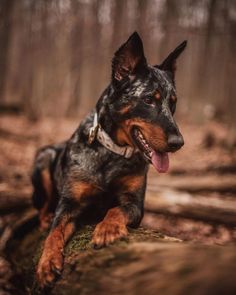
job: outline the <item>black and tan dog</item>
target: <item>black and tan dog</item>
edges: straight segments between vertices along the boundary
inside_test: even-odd
[[[173,117],[177,100],[174,80],[176,60],[186,46],[186,41],[179,45],[160,65],[152,66],[147,64],[144,54],[142,42],[138,34],[134,33],[115,53],[112,64],[112,80],[99,99],[95,108],[84,120],[69,140],[63,144],[50,146],[41,149],[36,156],[34,170],[32,179],[34,187],[33,201],[39,212],[41,227],[46,228],[54,214],[50,232],[45,242],[43,252],[37,268],[37,277],[40,285],[44,286],[52,282],[57,274],[61,272],[63,265],[63,251],[65,244],[78,226],[92,220],[97,224],[93,234],[92,243],[99,247],[110,243],[128,234],[127,227],[138,227],[142,219],[146,184],[146,179],[149,163],[152,163],[158,172],[167,172],[169,164],[168,152],[174,152],[182,147],[184,142]]]

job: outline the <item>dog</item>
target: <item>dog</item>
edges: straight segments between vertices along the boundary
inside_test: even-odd
[[[62,270],[63,266],[63,250],[66,243],[79,225],[91,222],[96,223],[91,242],[97,247],[105,246],[127,235],[128,231],[127,227],[137,228],[142,220],[144,209],[144,201],[148,168],[151,163],[159,173],[167,172],[169,165],[168,153],[177,151],[183,146],[184,140],[173,117],[175,111],[177,99],[175,83],[176,60],[188,44],[186,40],[182,43],[159,65],[150,66],[147,62],[144,54],[143,43],[138,33],[134,32],[129,38],[115,53],[112,62],[112,73],[111,82],[102,94],[93,110],[82,122],[69,140],[61,144],[48,146],[40,149],[36,155],[32,177],[32,182],[34,187],[33,202],[39,213],[40,226],[44,229],[48,227],[52,219],[51,229],[45,241],[43,251],[36,270],[37,279],[41,287],[50,285]]]

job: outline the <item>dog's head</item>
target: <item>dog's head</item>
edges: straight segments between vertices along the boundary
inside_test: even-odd
[[[143,155],[145,159],[152,163],[158,172],[167,172],[169,164],[168,157],[168,152],[175,152],[183,146],[184,141],[173,117],[175,111],[177,99],[174,80],[176,67],[176,60],[186,46],[186,40],[182,43],[172,52],[168,56],[160,65],[151,66],[147,64],[144,53],[142,41],[138,34],[135,31],[130,37],[118,50],[114,56],[112,64],[112,80],[108,102],[109,112],[112,118],[117,124],[116,136],[119,143],[132,145],[137,147]]]

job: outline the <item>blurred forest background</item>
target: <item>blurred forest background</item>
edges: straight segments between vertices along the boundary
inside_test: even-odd
[[[128,0],[19,0],[1,0],[0,11],[0,106],[4,109],[15,109],[26,113],[28,117],[35,119],[44,116],[75,116],[87,113],[95,103],[103,89],[108,84],[110,77],[110,62],[114,52],[128,37],[133,31],[137,30],[143,38],[146,55],[151,64],[159,63],[177,45],[186,38],[189,42],[187,49],[179,63],[177,78],[177,88],[180,96],[178,113],[181,117],[188,116],[196,122],[200,123],[207,119],[217,118],[228,123],[231,129],[236,125],[236,102],[235,98],[236,88],[235,78],[236,74],[236,1],[232,0]]]
[[[139,32],[144,42],[146,56],[151,64],[159,63],[183,40],[188,39],[188,47],[178,61],[177,80],[177,88],[179,99],[176,116],[179,125],[185,139],[185,147],[171,157],[171,169],[167,175],[159,175],[151,168],[148,183],[146,206],[145,225],[185,239],[198,239],[210,242],[222,242],[236,240],[236,131],[236,81],[236,0],[148,0],[36,0],[1,0],[0,5],[0,199],[0,212],[17,220],[18,216],[13,210],[26,206],[31,207],[31,194],[30,173],[35,152],[40,146],[61,141],[69,137],[78,125],[81,119],[95,104],[99,96],[109,82],[111,74],[111,60],[115,51],[129,36],[135,30]],[[1,217],[0,222],[0,229],[4,233],[9,223],[8,217]],[[217,223],[209,227],[209,222]]]
[[[223,253],[228,253],[226,245],[236,243],[236,70],[236,0],[35,0],[0,0],[0,277],[0,290],[15,290],[14,274],[24,272],[11,255],[26,257],[32,260],[32,255],[26,251],[32,240],[22,241],[26,223],[35,226],[36,210],[32,209],[30,175],[35,152],[40,146],[61,141],[71,136],[81,119],[95,104],[100,95],[109,82],[111,74],[111,60],[115,51],[134,31],[138,31],[143,40],[146,57],[150,64],[158,64],[183,40],[188,39],[188,47],[178,60],[176,83],[179,98],[176,117],[185,140],[185,146],[175,154],[170,154],[170,172],[160,176],[151,166],[149,174],[145,205],[145,215],[141,226],[184,241],[194,241],[201,244],[221,244]],[[18,235],[18,243],[23,251],[21,256],[16,245],[9,257],[6,256],[9,242],[14,241],[14,236]],[[168,265],[172,265],[172,252],[167,256]],[[191,261],[193,256],[198,257],[194,251],[186,261]],[[2,294],[26,294],[14,291]],[[168,285],[173,279],[166,279]],[[23,231],[18,230],[23,225]],[[236,253],[234,247],[231,253]],[[221,283],[222,279],[216,279]]]

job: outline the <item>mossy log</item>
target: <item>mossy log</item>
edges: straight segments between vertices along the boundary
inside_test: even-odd
[[[94,249],[90,243],[93,227],[87,226],[80,229],[68,244],[65,250],[65,261],[64,270],[61,277],[55,284],[53,288],[43,291],[39,289],[35,281],[34,274],[35,266],[39,258],[45,234],[40,233],[39,230],[35,229],[19,239],[15,238],[8,244],[8,256],[14,268],[15,273],[12,279],[12,294],[25,294],[80,295],[109,294],[135,295],[178,294],[208,294],[236,294],[236,283],[235,279],[236,267],[236,247],[232,245],[223,247],[217,246],[206,246],[186,243],[174,238],[168,237],[157,232],[141,228],[131,231],[128,237],[109,246],[98,250]]]

